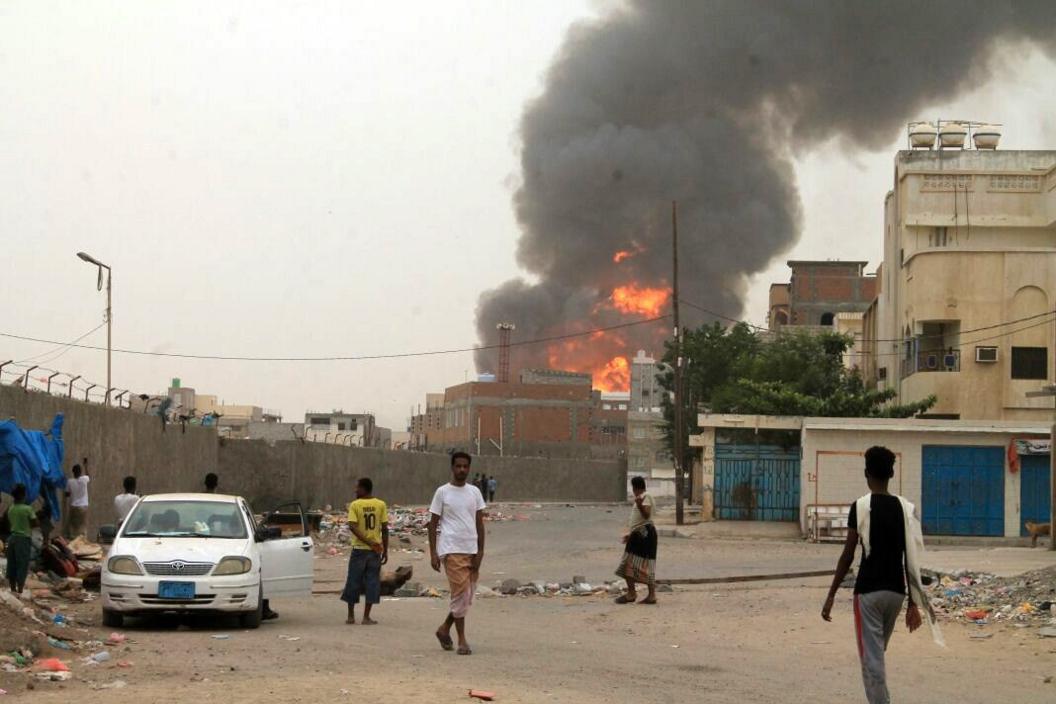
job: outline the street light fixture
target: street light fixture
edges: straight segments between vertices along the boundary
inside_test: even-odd
[[[104,405],[109,404],[109,396],[112,389],[111,378],[112,334],[112,307],[111,303],[112,295],[112,272],[111,267],[101,262],[85,252],[78,252],[77,255],[81,260],[94,265],[98,266],[97,290],[102,290],[103,284],[103,269],[106,269],[106,292],[107,296],[106,307],[107,339],[107,358],[106,395],[104,399]]]

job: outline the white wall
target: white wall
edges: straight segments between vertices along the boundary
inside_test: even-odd
[[[1005,537],[1018,537],[1020,533],[1020,473],[1009,473],[1007,463],[1007,447],[1013,437],[1023,437],[1025,433],[1006,431],[982,432],[952,432],[948,429],[934,429],[923,431],[885,429],[881,427],[863,431],[858,425],[853,429],[814,429],[807,422],[802,433],[801,504],[800,508],[801,526],[806,534],[807,505],[816,503],[848,505],[868,491],[864,476],[864,451],[874,445],[883,445],[898,455],[895,476],[891,483],[891,491],[902,495],[920,508],[922,493],[922,448],[926,445],[987,446],[1000,447],[1006,451],[1004,498]]]

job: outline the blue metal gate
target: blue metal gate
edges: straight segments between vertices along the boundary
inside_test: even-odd
[[[799,517],[800,473],[800,447],[784,448],[768,445],[733,445],[717,444],[715,459],[715,509],[717,518],[731,520],[797,521]]]
[[[1038,523],[1049,523],[1051,506],[1050,463],[1050,455],[1021,455],[1021,494],[1020,498],[1021,514],[1021,535],[1028,535],[1023,524],[1027,521]]]
[[[936,535],[1004,536],[1004,483],[1005,449],[1001,447],[969,446],[924,446],[922,452],[922,521],[924,533]]]

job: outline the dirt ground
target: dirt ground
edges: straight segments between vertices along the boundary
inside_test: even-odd
[[[345,626],[343,605],[334,594],[321,594],[300,602],[275,602],[281,617],[254,631],[240,630],[232,620],[208,618],[133,622],[124,632],[130,641],[113,651],[114,659],[130,660],[133,667],[83,666],[72,657],[73,681],[39,684],[27,691],[26,680],[3,679],[10,694],[37,702],[99,701],[120,702],[254,701],[281,696],[283,702],[356,701],[368,696],[383,702],[466,702],[469,688],[493,690],[500,702],[634,703],[696,700],[708,702],[864,702],[853,638],[850,591],[842,590],[831,625],[818,616],[828,583],[825,577],[783,581],[684,587],[662,595],[659,606],[620,606],[603,597],[504,597],[477,600],[468,620],[474,654],[468,658],[441,651],[432,634],[446,613],[445,599],[386,599],[375,611],[379,626]],[[902,627],[893,638],[887,659],[894,701],[928,703],[1014,701],[1023,703],[1056,701],[1056,639],[1039,639],[1037,628],[945,622],[946,651],[933,645],[924,630],[910,636]],[[568,581],[576,573],[596,582],[607,579],[619,555],[618,536],[625,507],[519,509],[528,520],[489,524],[489,548],[482,579],[486,585],[502,579]],[[788,541],[697,537],[660,539],[660,576],[713,576],[832,568],[839,547]],[[1001,553],[978,549],[941,551],[943,560],[972,569],[972,561],[1053,565],[1052,552],[1023,550]],[[347,560],[323,555],[317,559],[317,591],[337,590]],[[393,552],[390,567],[412,563],[416,581],[440,587],[444,583],[419,553]],[[98,605],[74,607],[77,619],[98,621]],[[102,690],[118,680],[126,686]],[[410,548],[425,544],[417,537]]]

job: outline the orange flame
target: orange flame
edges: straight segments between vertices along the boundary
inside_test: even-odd
[[[666,288],[656,288],[640,287],[633,283],[613,289],[611,300],[615,308],[624,313],[638,313],[653,316],[661,315],[664,307],[668,300],[669,292]]]
[[[593,372],[594,387],[602,391],[627,391],[630,386],[630,368],[626,357],[618,356],[613,358],[600,369]]]
[[[626,250],[620,250],[615,253],[613,257],[613,262],[617,264],[633,256],[634,254],[633,252]]]

